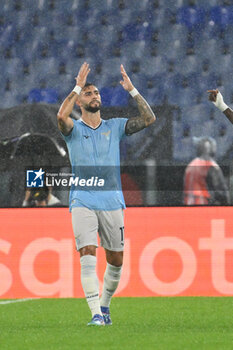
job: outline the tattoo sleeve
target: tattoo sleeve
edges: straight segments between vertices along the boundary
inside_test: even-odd
[[[144,98],[139,94],[138,94],[133,98],[136,100],[138,107],[140,115],[139,117],[134,117],[129,119],[126,124],[125,132],[129,135],[137,132],[145,128],[151,124],[156,120],[156,118],[151,108]]]

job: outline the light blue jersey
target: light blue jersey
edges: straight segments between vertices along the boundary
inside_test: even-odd
[[[66,142],[68,148],[70,160],[72,167],[72,173],[75,174],[76,179],[80,180],[79,184],[72,185],[70,192],[70,211],[75,207],[86,207],[95,210],[116,210],[120,208],[125,208],[125,203],[121,187],[120,168],[120,140],[125,134],[125,126],[128,119],[124,118],[114,118],[107,120],[101,120],[101,124],[95,129],[84,123],[81,119],[74,121],[74,126],[71,132],[68,136],[63,136]],[[83,181],[85,185],[83,188]]]

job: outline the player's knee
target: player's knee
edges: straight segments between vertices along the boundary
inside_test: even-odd
[[[111,265],[112,265],[116,267],[121,267],[123,263],[123,252],[114,252],[106,250],[106,254],[107,262]]]
[[[94,246],[86,246],[84,247],[79,250],[80,256],[81,257],[85,255],[89,255],[96,256],[96,247]]]

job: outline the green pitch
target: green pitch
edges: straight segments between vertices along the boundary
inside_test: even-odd
[[[113,298],[111,306],[113,325],[108,327],[86,327],[87,323],[91,318],[85,299],[44,299],[8,304],[0,304],[0,350],[94,350],[103,349],[132,350],[136,349],[143,350],[153,349],[158,350],[216,350],[233,350],[233,298],[228,297],[222,298],[188,297],[164,298],[156,297],[154,298]]]

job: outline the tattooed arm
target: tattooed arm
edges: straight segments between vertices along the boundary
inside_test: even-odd
[[[143,97],[139,94],[138,94],[133,98],[136,100],[140,114],[140,116],[131,118],[127,121],[125,131],[128,135],[135,133],[145,128],[155,122],[156,118],[152,110],[149,105]]]
[[[156,118],[152,110],[149,105],[143,97],[138,93],[136,89],[135,88],[136,94],[134,98],[137,103],[140,114],[140,116],[138,117],[131,118],[127,121],[125,131],[128,135],[135,133],[145,128],[155,122]],[[122,64],[121,66],[121,72],[123,79],[120,83],[126,91],[131,92],[135,89],[123,66]]]
[[[76,102],[78,99],[79,94],[73,90],[67,97],[62,104],[58,112],[57,117],[58,123],[58,127],[60,130],[64,135],[68,135],[71,131],[73,127],[73,121],[70,115]],[[89,74],[90,68],[89,70],[89,66],[90,65],[85,62],[84,63],[81,67],[77,77],[76,78],[76,87],[83,88],[86,82],[87,75]]]

